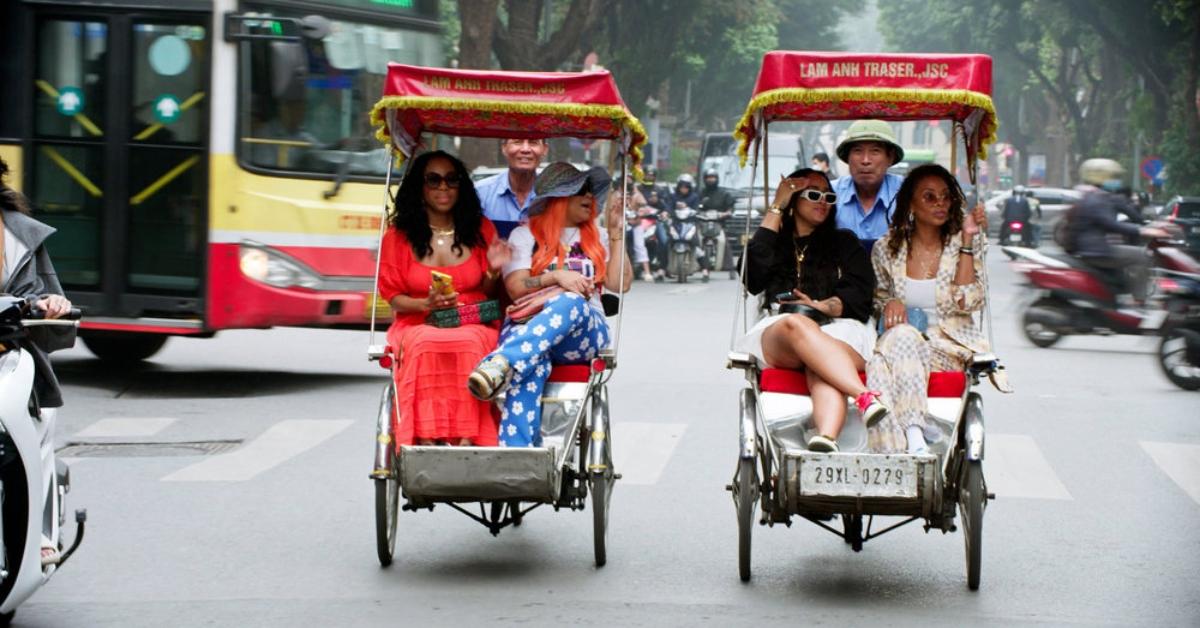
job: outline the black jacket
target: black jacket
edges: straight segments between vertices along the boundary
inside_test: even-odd
[[[1069,253],[1082,258],[1093,257],[1111,257],[1112,251],[1107,235],[1117,234],[1130,238],[1138,237],[1140,227],[1134,222],[1117,222],[1117,214],[1125,209],[1125,200],[1114,194],[1096,189],[1086,193],[1080,201],[1068,211],[1066,248]]]
[[[700,191],[699,209],[706,210],[712,209],[722,212],[731,212],[735,203],[735,197],[718,185],[711,188],[705,187]]]
[[[777,295],[798,288],[814,300],[821,300],[836,296],[843,302],[842,318],[850,318],[865,322],[870,317],[876,277],[869,257],[855,233],[842,229],[833,230],[823,241],[815,241],[814,236],[791,238],[760,226],[753,235],[747,247],[748,258],[746,275],[743,279],[750,293],[757,294],[765,292],[764,308],[774,301]],[[796,246],[805,251],[803,267],[797,278],[796,265]]]

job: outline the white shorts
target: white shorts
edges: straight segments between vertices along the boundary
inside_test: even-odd
[[[846,343],[865,360],[869,360],[875,344],[876,336],[873,330],[858,320],[846,318],[838,318],[820,328],[826,335]],[[769,367],[762,351],[762,336],[767,328],[791,314],[779,314],[760,319],[751,330],[737,341],[735,350],[753,355],[761,367]]]

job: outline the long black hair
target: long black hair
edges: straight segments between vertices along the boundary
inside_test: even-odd
[[[890,230],[887,253],[893,258],[897,257],[902,241],[910,246],[915,226],[911,207],[918,183],[925,178],[934,177],[940,178],[946,183],[950,200],[947,221],[939,228],[943,245],[947,244],[952,236],[962,230],[964,218],[964,194],[956,178],[944,167],[935,163],[921,165],[911,170],[901,184],[895,199],[896,207]]]
[[[28,215],[32,214],[31,213],[28,203],[23,195],[15,190],[9,187],[4,181],[8,174],[9,170],[8,164],[2,159],[0,159],[0,209],[10,211],[16,211]]]
[[[455,231],[453,245],[454,252],[461,255],[463,248],[473,248],[485,244],[481,231],[482,216],[480,202],[468,171],[462,161],[443,151],[438,150],[422,154],[415,158],[408,172],[396,193],[389,221],[392,226],[404,233],[418,259],[425,258],[432,253],[431,241],[432,236],[424,201],[424,177],[427,166],[432,159],[440,157],[450,162],[459,179],[457,200],[451,211]]]
[[[833,296],[841,272],[838,268],[836,206],[831,207],[827,216],[807,238],[807,242],[803,245],[804,257],[803,267],[798,272],[796,259],[797,239],[794,234],[794,212],[800,200],[798,192],[793,194],[782,211],[782,223],[779,236],[775,242],[774,261],[768,272],[769,277],[766,304],[773,300],[776,295],[797,288],[816,301]],[[789,174],[788,178],[819,176],[825,180],[829,189],[832,193],[832,186],[826,173],[810,168],[800,168]]]

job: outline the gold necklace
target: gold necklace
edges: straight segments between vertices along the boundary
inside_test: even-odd
[[[434,235],[438,236],[436,243],[442,247],[445,243],[444,237],[453,236],[455,232],[455,228],[445,229],[439,229],[431,226],[431,230]]]
[[[934,249],[924,249],[919,256],[915,245],[912,249],[912,256],[918,264],[918,272],[921,279],[930,279],[935,278],[938,265],[937,262],[941,256],[941,247]],[[927,254],[932,251],[932,255]]]
[[[803,263],[806,257],[806,253],[810,243],[806,243],[802,248],[796,248],[794,251],[796,263],[796,271],[797,285],[798,287],[801,276]]]

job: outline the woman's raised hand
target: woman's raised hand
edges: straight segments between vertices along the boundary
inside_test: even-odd
[[[785,208],[791,199],[792,195],[801,190],[806,180],[801,178],[783,178],[777,187],[772,205],[781,209]]]
[[[574,292],[589,298],[594,288],[593,282],[577,272],[566,270],[557,270],[553,272],[553,276],[559,286],[567,291]]]
[[[624,225],[624,208],[621,196],[621,192],[618,190],[609,195],[605,210],[606,219],[605,224],[610,240],[619,240],[622,236]]]
[[[429,294],[425,302],[425,306],[427,311],[446,309],[457,307],[458,303],[457,299],[458,293],[456,292],[446,295],[438,293],[435,288],[431,285]]]
[[[499,271],[512,260],[512,250],[510,244],[498,238],[489,244],[486,254],[489,269],[493,271]]]
[[[907,310],[903,302],[897,299],[892,299],[885,305],[882,316],[883,316],[884,328],[886,330],[900,324],[907,323]]]
[[[974,236],[982,229],[986,229],[987,225],[986,210],[984,204],[979,202],[964,218],[962,234],[963,240],[963,244],[969,246],[973,240]]]

